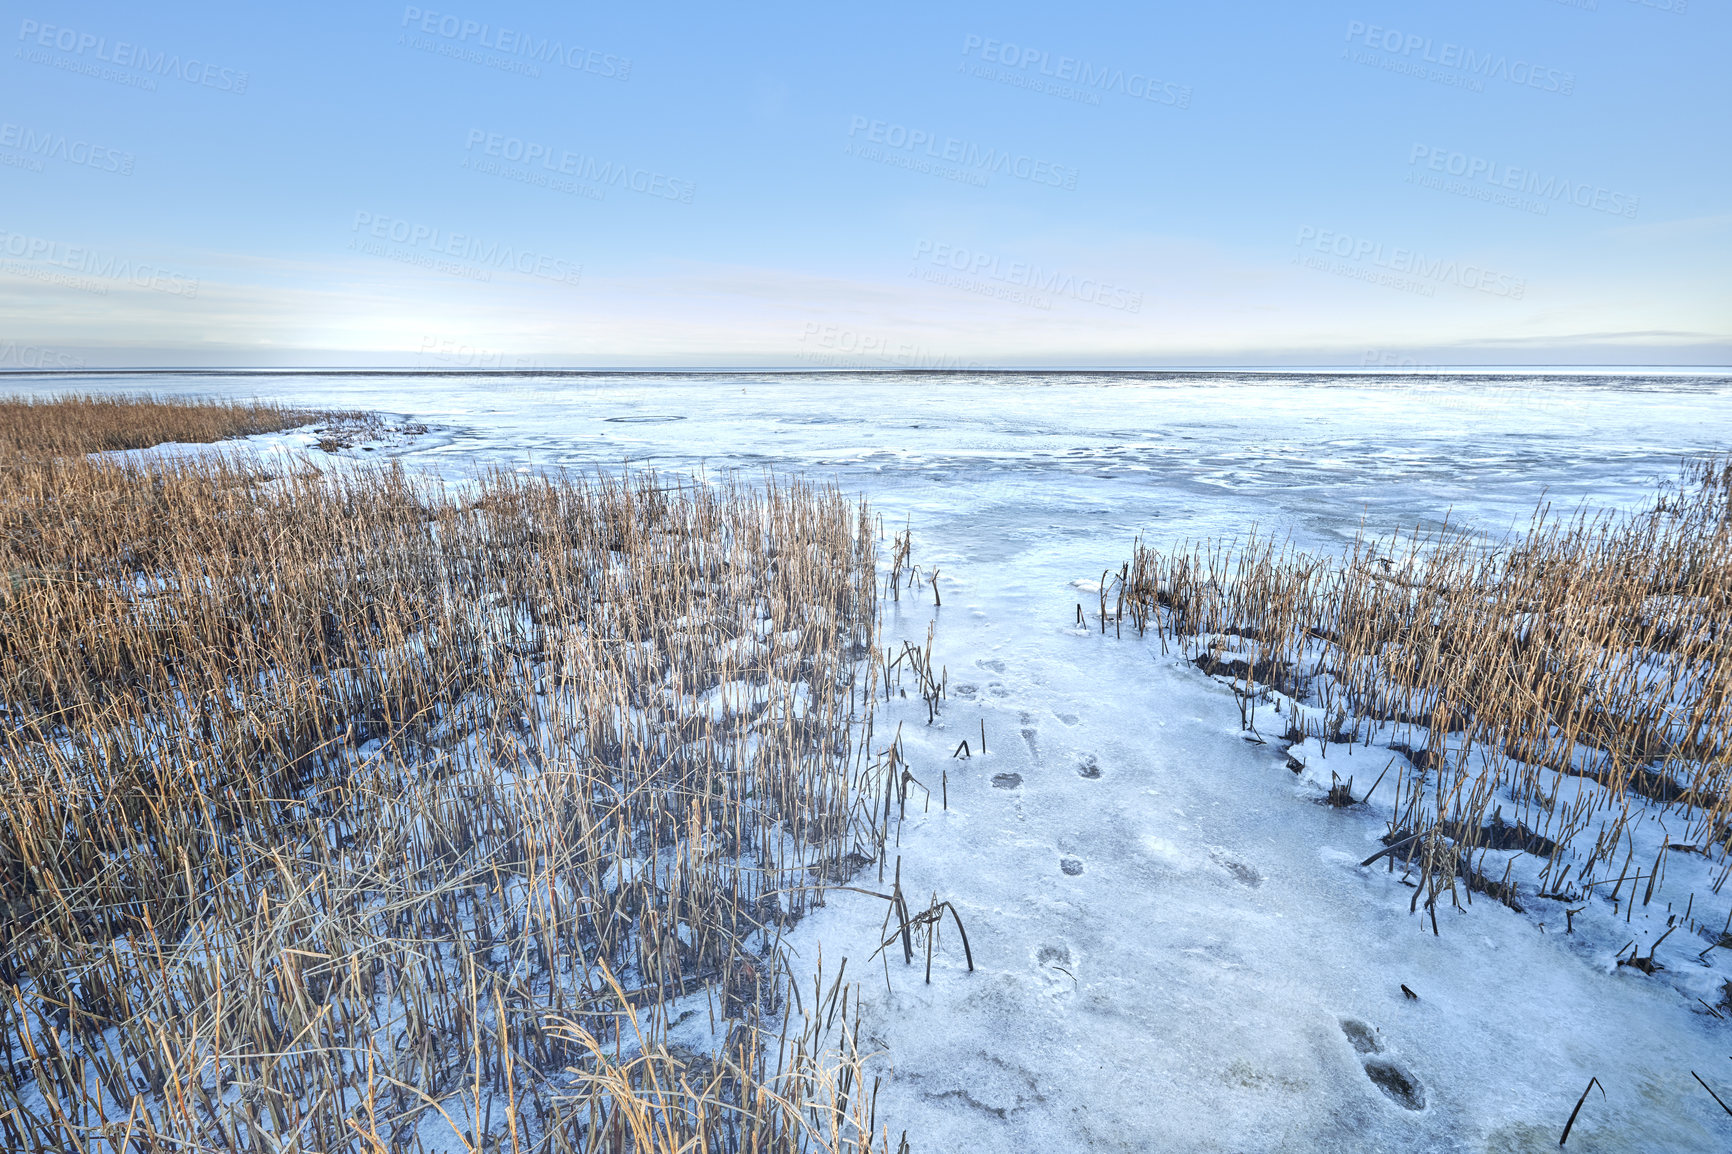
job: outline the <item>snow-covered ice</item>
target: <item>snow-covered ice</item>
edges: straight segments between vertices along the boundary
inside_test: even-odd
[[[883,904],[841,891],[791,935],[802,964],[855,958],[871,1043],[892,1067],[877,1112],[919,1150],[1551,1150],[1590,1076],[1606,1088],[1583,1105],[1568,1150],[1725,1150],[1732,1122],[1691,1077],[1732,1088],[1732,1021],[1709,1017],[1672,982],[1644,975],[1490,900],[1440,912],[1441,934],[1407,909],[1411,892],[1380,866],[1361,868],[1387,827],[1376,813],[1320,806],[1314,773],[1289,773],[1284,752],[1244,741],[1233,695],[1153,641],[1100,633],[1092,615],[1102,573],[1127,559],[1136,533],[1155,545],[1258,528],[1330,552],[1363,522],[1374,533],[1444,518],[1498,532],[1523,523],[1543,491],[1558,507],[1639,505],[1685,453],[1724,447],[1732,430],[1732,378],[1700,375],[1416,378],[1229,376],[1148,379],[1058,373],[1046,376],[413,378],[325,377],[146,379],[138,389],[273,396],[298,404],[396,411],[429,424],[430,434],[377,452],[459,476],[473,464],[803,473],[868,495],[889,530],[912,527],[915,564],[940,576],[889,604],[886,643],[925,642],[929,622],[951,694],[934,726],[917,700],[891,702],[913,774],[934,791],[928,811],[912,800],[895,848],[911,901],[952,900],[969,932],[975,973],[947,934],[927,986],[922,966],[870,955],[879,943]],[[60,378],[41,390],[112,389],[110,380]],[[988,752],[952,757],[962,739],[976,745],[984,721]],[[1684,968],[1699,946],[1660,956]],[[723,686],[714,707],[739,707]]]

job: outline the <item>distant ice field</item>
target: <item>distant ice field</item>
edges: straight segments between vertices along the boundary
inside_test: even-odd
[[[1402,374],[681,374],[490,375],[482,374],[199,374],[9,377],[0,390],[34,393],[74,390],[265,397],[305,405],[375,409],[412,415],[436,427],[403,457],[456,475],[475,463],[611,468],[627,461],[669,472],[766,469],[832,479],[889,507],[968,519],[952,529],[973,559],[998,560],[1029,536],[1147,535],[1153,540],[1240,534],[1254,524],[1321,548],[1351,536],[1361,519],[1377,533],[1443,517],[1494,533],[1524,522],[1542,492],[1560,508],[1639,505],[1684,454],[1724,447],[1732,435],[1732,374],[1570,374],[1425,376]]]

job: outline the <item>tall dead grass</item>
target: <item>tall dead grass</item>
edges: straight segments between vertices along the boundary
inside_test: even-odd
[[[173,421],[141,434],[149,409],[75,398],[69,413],[125,413],[128,433],[70,433],[35,405],[0,413],[0,426],[32,452],[0,461],[0,1136],[17,1151],[870,1150],[876,1101],[840,974],[803,993],[786,978],[782,930],[883,849],[897,779],[866,752],[876,677],[876,549],[865,507],[809,485],[667,485],[650,476],[586,479],[490,472],[455,490],[396,469],[268,475],[247,458],[216,456],[142,466],[43,452],[189,434]],[[201,417],[210,436],[291,419],[281,410],[235,407]]]
[[[42,398],[0,397],[0,456],[12,454],[60,455],[146,448],[167,442],[208,443],[294,428],[331,415],[259,401],[244,402],[139,396],[68,394]]]
[[[1286,714],[1284,740],[1369,741],[1374,734],[1403,737],[1411,765],[1403,768],[1388,842],[1423,873],[1428,909],[1459,880],[1513,902],[1514,888],[1475,873],[1475,851],[1522,848],[1547,860],[1540,881],[1550,896],[1583,894],[1615,877],[1621,887],[1633,864],[1620,852],[1634,804],[1680,815],[1647,875],[1636,861],[1636,878],[1663,876],[1665,849],[1726,855],[1732,844],[1732,457],[1692,460],[1646,513],[1555,518],[1542,505],[1525,534],[1495,546],[1450,528],[1379,543],[1359,538],[1338,557],[1315,557],[1266,540],[1161,551],[1139,546],[1119,575],[1114,611],[1102,593],[1103,627],[1113,614],[1156,632],[1204,669],[1233,680],[1249,729],[1268,688],[1311,706]],[[1519,811],[1507,817],[1495,801],[1501,790],[1519,799]],[[1560,792],[1559,778],[1592,781],[1599,789]],[[1577,839],[1592,844],[1585,858],[1563,863]]]

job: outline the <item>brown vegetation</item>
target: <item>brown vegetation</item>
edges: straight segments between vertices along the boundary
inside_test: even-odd
[[[294,428],[334,415],[290,408],[266,402],[208,401],[170,398],[74,394],[44,398],[0,398],[0,455],[62,455],[145,448],[168,442],[208,443]]]
[[[811,486],[664,485],[651,476],[597,480],[490,473],[455,491],[392,469],[270,476],[241,456],[134,465],[51,453],[228,435],[300,419],[270,406],[219,406],[187,425],[185,406],[75,398],[57,417],[44,405],[1,407],[0,601],[0,1137],[15,1150],[866,1150],[873,1145],[873,1099],[841,980],[802,992],[786,983],[780,931],[883,848],[893,791],[909,783],[866,755],[876,677],[876,549],[865,508]],[[890,896],[912,959],[911,926],[899,888]]]
[[[1553,894],[1566,891],[1562,853],[1580,836],[1593,843],[1568,886],[1576,894],[1633,868],[1619,849],[1634,802],[1681,812],[1667,845],[1724,855],[1732,845],[1732,468],[1732,458],[1694,460],[1647,513],[1554,519],[1542,507],[1527,534],[1496,546],[1453,528],[1382,543],[1358,539],[1338,558],[1318,558],[1256,539],[1236,548],[1208,545],[1163,552],[1139,546],[1117,582],[1117,615],[1156,632],[1207,671],[1232,678],[1251,728],[1265,688],[1314,707],[1290,711],[1285,739],[1362,740],[1393,731],[1407,756],[1388,842],[1425,876],[1428,907],[1458,879],[1513,902],[1513,890],[1478,876],[1470,862],[1475,850],[1508,848],[1510,836],[1549,859],[1541,879]],[[1573,792],[1573,804],[1559,803],[1558,777],[1592,780],[1603,789]],[[1501,789],[1521,802],[1511,826],[1493,804]]]

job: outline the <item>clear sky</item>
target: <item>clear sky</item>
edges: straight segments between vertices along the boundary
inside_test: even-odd
[[[0,368],[115,364],[533,366],[1030,366],[1505,363],[1726,364],[1732,361],[1732,19],[1725,0],[1324,0],[1312,3],[573,5],[510,3],[89,4],[30,0],[0,17]]]

